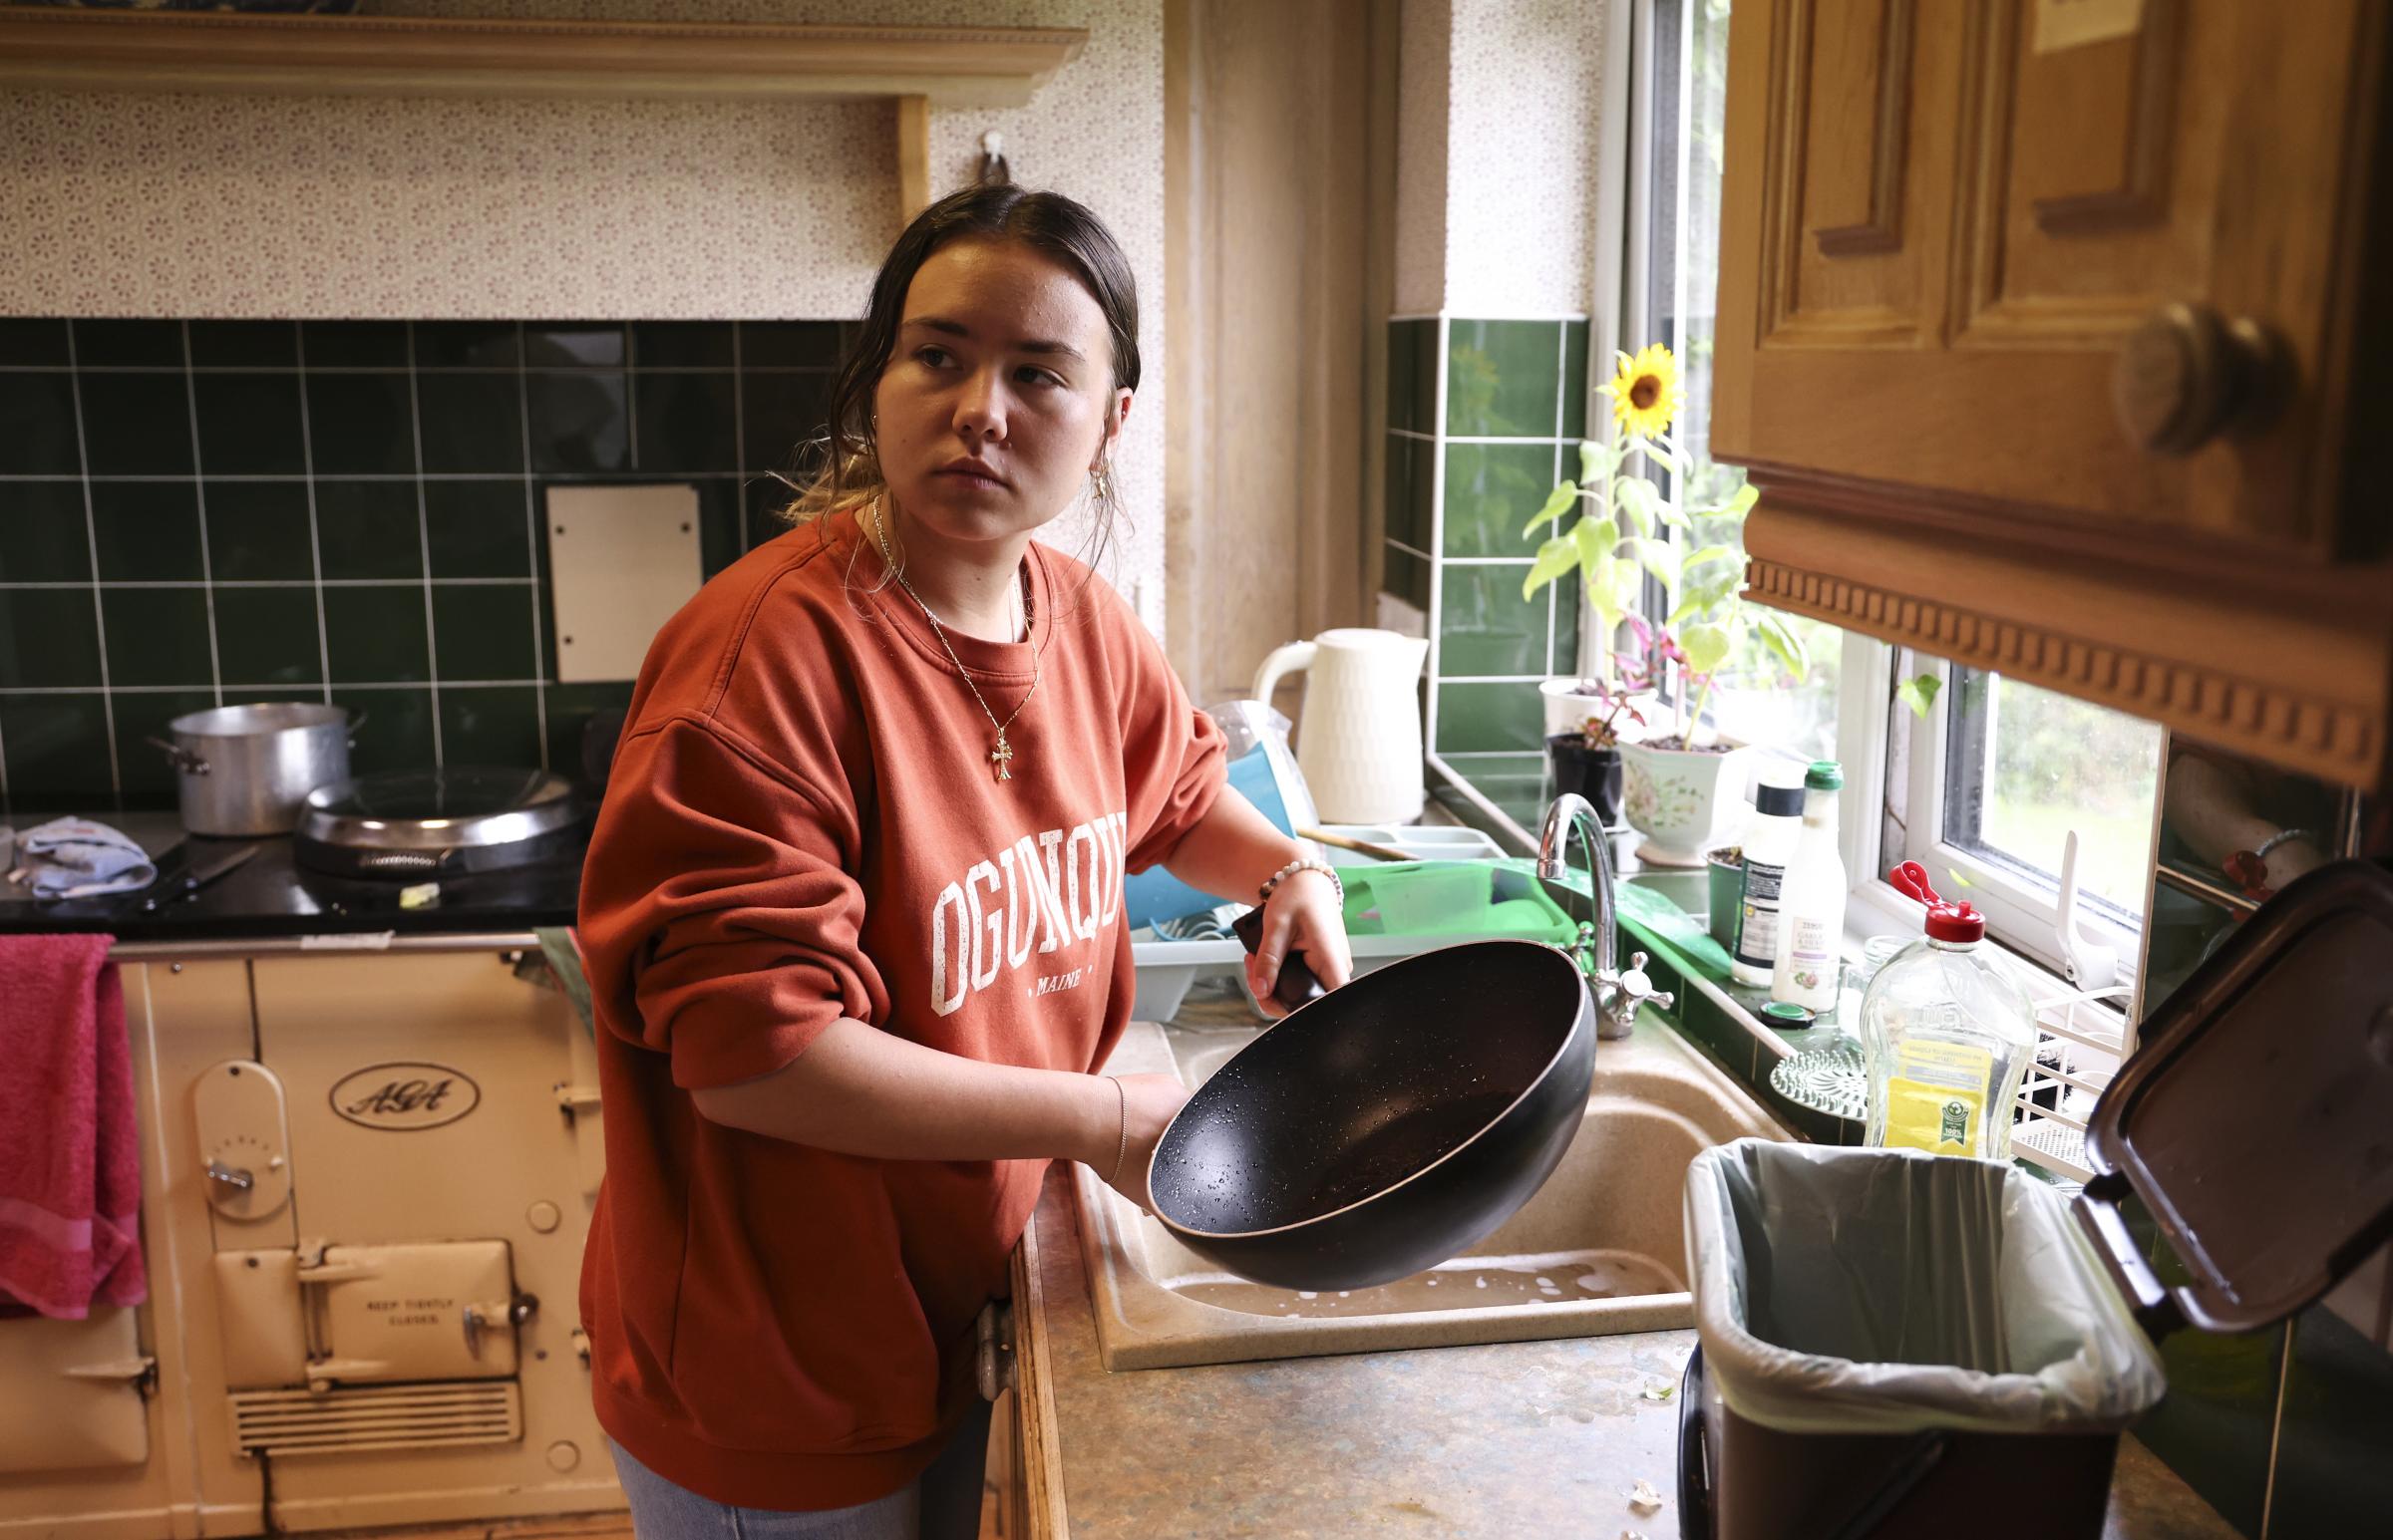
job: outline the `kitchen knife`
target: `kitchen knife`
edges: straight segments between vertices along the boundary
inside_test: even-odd
[[[141,908],[143,913],[153,913],[187,897],[209,882],[242,864],[255,855],[258,846],[246,845],[217,859],[201,864],[197,864],[143,901]]]

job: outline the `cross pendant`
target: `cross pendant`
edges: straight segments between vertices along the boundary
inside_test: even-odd
[[[1008,767],[1014,755],[1002,730],[999,731],[995,747],[988,756],[996,768],[996,779],[1000,781],[1011,780],[1010,771]]]

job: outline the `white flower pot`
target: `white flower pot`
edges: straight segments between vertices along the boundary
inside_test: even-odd
[[[1628,823],[1646,836],[1635,854],[1646,864],[1691,867],[1703,865],[1705,851],[1736,830],[1721,828],[1724,821],[1743,810],[1750,770],[1750,752],[1742,746],[1723,752],[1692,752],[1679,749],[1674,738],[1658,743],[1623,743],[1623,813]]]
[[[1542,680],[1538,686],[1543,712],[1543,731],[1545,737],[1580,732],[1588,715],[1603,715],[1602,699],[1594,695],[1576,693],[1577,687],[1588,682],[1577,678],[1557,676]],[[1658,705],[1658,698],[1648,691],[1630,696],[1630,704],[1653,722],[1666,715]],[[1641,731],[1623,717],[1618,726],[1623,735]]]

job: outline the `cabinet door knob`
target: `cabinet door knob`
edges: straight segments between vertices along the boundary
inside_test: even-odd
[[[2224,432],[2256,430],[2274,416],[2290,386],[2284,348],[2266,328],[2249,318],[2223,319],[2208,306],[2177,302],[2162,306],[2130,334],[2113,361],[2112,396],[2118,423],[2129,439],[2143,449],[2166,455],[2187,455]]]

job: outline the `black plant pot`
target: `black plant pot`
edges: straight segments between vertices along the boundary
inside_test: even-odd
[[[1605,827],[1615,826],[1621,821],[1622,760],[1616,745],[1590,749],[1580,733],[1549,736],[1545,740],[1554,793],[1575,792],[1588,801]]]

